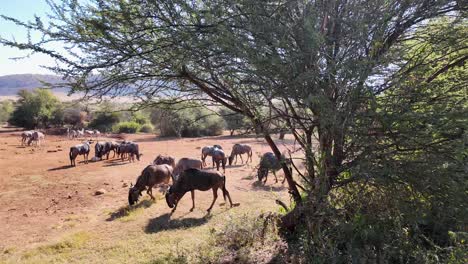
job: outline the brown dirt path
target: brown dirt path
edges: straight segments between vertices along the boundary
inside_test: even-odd
[[[186,157],[200,157],[200,148],[206,145],[220,144],[228,154],[234,143],[250,144],[254,149],[253,165],[234,166],[226,168],[227,186],[235,203],[239,203],[242,210],[260,211],[275,208],[274,199],[279,198],[287,203],[288,197],[286,188],[279,183],[275,184],[271,176],[265,186],[256,186],[254,167],[259,161],[259,154],[270,150],[263,140],[252,137],[239,138],[226,136],[186,139],[159,139],[152,135],[145,134],[137,135],[128,135],[127,139],[137,142],[143,155],[139,162],[131,163],[114,159],[86,164],[82,163],[82,155],[77,160],[77,167],[70,168],[68,154],[70,146],[78,144],[81,140],[72,140],[57,136],[46,136],[46,142],[38,148],[20,146],[19,132],[0,130],[0,232],[2,236],[0,243],[0,249],[15,247],[23,249],[31,248],[54,240],[75,230],[86,230],[106,239],[118,238],[124,233],[133,231],[150,233],[162,229],[183,226],[189,220],[190,224],[201,225],[207,220],[201,220],[212,199],[212,192],[196,192],[196,210],[192,213],[188,213],[191,204],[190,195],[186,195],[181,202],[175,214],[169,217],[174,220],[168,227],[169,209],[163,200],[159,200],[137,217],[136,221],[124,222],[115,220],[119,213],[119,208],[127,205],[128,187],[123,187],[124,183],[134,182],[141,170],[159,154],[169,154],[177,158]],[[214,215],[222,214],[229,208],[216,205],[213,210]],[[280,146],[284,150],[286,145],[292,147],[292,140],[287,138]],[[95,190],[105,188],[108,193],[98,196],[94,195]],[[221,195],[217,204],[222,202]],[[94,156],[94,148],[90,157]],[[283,175],[278,173],[281,180]]]

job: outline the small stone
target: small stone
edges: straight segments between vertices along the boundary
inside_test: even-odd
[[[70,195],[69,194],[67,198],[70,199],[73,197]]]
[[[105,182],[104,185],[111,185],[109,183]]]
[[[95,190],[95,195],[101,195],[106,193],[106,190],[104,189],[100,189],[96,191]]]
[[[24,213],[23,215],[24,217],[28,217],[28,214]]]
[[[122,187],[124,188],[129,186],[128,185],[127,183],[123,183]]]

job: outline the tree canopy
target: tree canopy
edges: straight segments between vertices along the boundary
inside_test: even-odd
[[[7,17],[3,18],[44,34],[40,42],[19,43],[13,40],[0,38],[2,44],[47,54],[57,59],[59,64],[51,70],[66,77],[76,91],[84,91],[90,97],[131,95],[144,106],[160,99],[194,99],[223,106],[248,118],[255,128],[262,133],[275,155],[280,159],[281,153],[271,137],[270,124],[272,120],[279,121],[291,132],[302,148],[306,170],[296,170],[306,194],[302,196],[286,164],[283,168],[296,207],[281,220],[285,228],[294,227],[305,218],[308,225],[308,237],[313,255],[329,255],[338,250],[352,253],[355,245],[373,245],[372,254],[380,254],[386,246],[385,241],[397,241],[401,247],[409,240],[417,244],[422,236],[439,245],[448,245],[447,228],[457,230],[462,224],[456,216],[465,206],[466,173],[467,77],[465,63],[468,58],[466,15],[466,5],[461,1],[433,0],[409,1],[404,0],[268,1],[241,0],[191,1],[175,0],[157,1],[125,0],[70,1],[52,5],[51,25],[44,25],[39,18],[31,22],[23,22]],[[400,231],[387,233],[382,241],[367,240],[345,230],[347,226],[359,234],[392,228]],[[47,42],[64,42],[70,52],[61,54],[47,48]],[[335,217],[325,227],[312,224],[331,214]],[[394,250],[389,253],[393,256],[418,253]],[[404,236],[405,227],[421,236]],[[444,230],[430,221],[444,223]],[[355,244],[339,244],[351,238]],[[440,208],[449,208],[443,214]]]

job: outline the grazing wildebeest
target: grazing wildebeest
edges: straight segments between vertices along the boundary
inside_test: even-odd
[[[181,158],[177,163],[177,164],[174,169],[173,175],[174,175],[173,179],[173,183],[175,181],[180,173],[190,168],[201,169],[202,169],[202,161],[197,159],[187,158]]]
[[[131,142],[124,142],[120,144],[118,148],[118,152],[123,162],[126,157],[127,154],[129,156],[128,159],[130,162],[134,162],[135,160],[135,155],[137,159],[139,162],[141,155],[143,154],[139,153],[139,147],[137,143]]]
[[[241,163],[243,163],[242,153],[243,154],[247,154],[248,156],[246,162],[247,165],[249,158],[252,163],[252,149],[249,145],[243,144],[235,144],[232,149],[231,153],[229,157],[229,165],[232,165],[232,163],[235,157],[235,164],[237,164],[237,156],[240,156],[241,160]]]
[[[27,144],[26,143],[26,141],[30,139],[34,131],[33,130],[31,131],[23,131],[21,134],[21,145]]]
[[[153,162],[154,165],[168,164],[169,165],[173,167],[171,168],[175,168],[175,159],[172,157],[168,156],[158,155]]]
[[[84,138],[85,132],[84,133],[84,128],[80,129],[82,130],[76,130],[77,132],[77,137]]]
[[[276,172],[282,168],[282,164],[276,157],[273,153],[269,152],[267,152],[262,156],[259,167],[257,173],[258,180],[261,182],[263,178],[264,179],[263,183],[266,183],[269,171],[271,171],[275,177],[275,183],[279,182],[278,181],[276,174]],[[282,162],[288,164],[291,162],[286,159],[284,155],[281,155]],[[282,182],[284,184],[286,178],[284,178]]]
[[[96,157],[102,160],[104,155],[108,156],[107,157],[107,159],[109,159],[109,155],[111,148],[111,142],[97,142],[95,145],[95,157]]]
[[[173,171],[173,168],[169,165],[164,164],[160,165],[149,165],[142,171],[140,176],[137,179],[136,184],[129,189],[128,199],[130,206],[136,203],[141,195],[141,192],[148,187],[147,192],[151,199],[155,200],[155,198],[152,194],[152,189],[155,185],[162,184],[168,185],[170,179]]]
[[[219,171],[220,165],[221,163],[223,170],[223,172],[225,172],[225,168],[226,162],[227,159],[223,150],[222,149],[214,148],[212,152],[212,160],[213,164],[216,164],[217,171]]]
[[[109,159],[110,150],[111,151],[113,151],[113,157],[111,158],[114,158],[118,150],[119,144],[117,142],[111,141],[112,142],[107,142],[105,143],[110,145],[109,148],[109,152],[107,154],[107,159]]]
[[[70,148],[69,156],[71,164],[71,166],[76,166],[76,162],[75,161],[78,155],[83,155],[85,160],[85,163],[88,163],[88,157],[90,150],[90,146],[91,142],[90,141],[86,141],[81,144],[76,145]]]
[[[90,137],[92,137],[94,135],[94,131],[92,130],[84,130],[84,134]]]
[[[40,146],[42,141],[45,139],[45,135],[41,132],[37,131],[33,131],[33,132],[28,142],[28,146],[31,145],[32,142],[35,142],[35,146]]]
[[[221,149],[222,151],[222,147],[219,145],[214,145],[212,146],[206,146],[202,148],[201,158],[203,166],[205,167],[207,166],[206,161],[205,162],[207,156],[212,156],[214,150],[217,149]],[[212,165],[214,168],[214,163]]]
[[[190,191],[192,199],[192,205],[191,212],[195,208],[194,195],[194,190],[206,191],[212,188],[213,194],[213,201],[207,211],[210,212],[217,198],[217,191],[220,187],[223,193],[224,201],[228,196],[231,208],[233,205],[231,198],[226,188],[226,177],[218,172],[210,172],[191,168],[182,172],[176,181],[169,189],[165,196],[168,207],[173,208],[172,212],[175,211],[178,203],[184,195],[186,193]]]

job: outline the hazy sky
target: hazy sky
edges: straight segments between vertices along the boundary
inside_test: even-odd
[[[40,65],[46,65],[50,66],[54,65],[54,60],[45,55],[35,54],[28,58],[20,60],[12,60],[9,58],[20,57],[29,54],[28,52],[18,50],[0,45],[0,75],[28,73],[47,73],[51,74],[51,72],[40,67]],[[29,20],[33,20],[35,15],[42,17],[44,22],[46,22],[45,14],[49,9],[45,0],[0,0],[0,14],[16,18],[24,21]],[[10,39],[14,37],[18,41],[27,39],[27,31],[15,25],[14,23],[8,22],[0,18],[0,36],[4,38]]]

